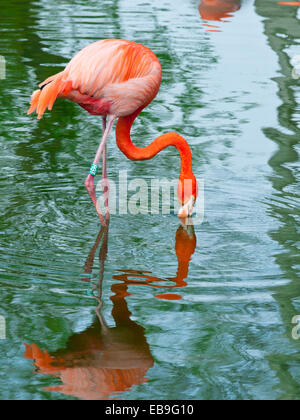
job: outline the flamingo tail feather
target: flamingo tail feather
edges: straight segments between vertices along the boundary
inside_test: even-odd
[[[63,73],[59,73],[47,79],[39,85],[40,89],[34,92],[31,98],[31,102],[30,107],[28,111],[28,115],[36,111],[38,115],[37,119],[41,119],[46,109],[52,110],[55,101],[58,97],[62,96],[66,96],[72,89],[72,82],[67,80],[63,80]]]

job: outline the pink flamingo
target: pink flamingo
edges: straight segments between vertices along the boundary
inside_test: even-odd
[[[47,79],[39,85],[40,89],[33,93],[28,115],[36,110],[39,120],[47,108],[51,110],[57,97],[63,97],[77,103],[92,115],[101,115],[103,119],[103,135],[88,176],[85,182],[86,188],[93,202],[103,227],[106,224],[96,198],[94,180],[101,156],[103,160],[102,175],[103,192],[107,183],[106,142],[117,118],[116,139],[118,147],[130,160],[145,160],[150,159],[168,146],[175,146],[179,152],[181,160],[181,168],[177,191],[177,195],[181,206],[178,216],[184,218],[192,215],[194,205],[197,195],[197,183],[192,170],[192,157],[190,148],[186,140],[178,134],[173,132],[162,135],[157,138],[148,146],[141,148],[135,146],[132,142],[130,135],[131,127],[135,119],[140,113],[154,98],[157,94],[161,83],[162,72],[160,62],[152,51],[145,46],[129,41],[113,39],[107,39],[90,44],[82,50],[74,57],[63,71]],[[106,194],[106,218],[109,219],[108,203]]]

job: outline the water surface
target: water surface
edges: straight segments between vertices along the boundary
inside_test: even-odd
[[[6,80],[0,80],[1,107],[0,156],[1,233],[0,276],[1,292],[0,313],[6,320],[6,340],[1,340],[0,397],[6,399],[120,398],[125,399],[299,399],[300,343],[292,338],[292,317],[300,315],[299,202],[299,102],[300,94],[299,81],[292,80],[290,58],[299,53],[300,31],[298,7],[277,4],[274,0],[254,1],[215,1],[216,10],[203,15],[207,1],[150,1],[107,0],[101,3],[93,1],[7,1],[0,10],[0,54],[6,58]],[[205,181],[205,221],[187,234],[174,215],[113,215],[109,231],[102,231],[83,183],[101,135],[101,120],[87,114],[74,104],[61,101],[39,122],[26,115],[29,97],[40,81],[61,69],[79,49],[98,39],[114,37],[134,40],[153,48],[163,65],[163,81],[159,95],[134,123],[133,137],[138,145],[146,145],[160,133],[176,130],[187,138],[192,148],[195,175]],[[167,150],[149,162],[131,163],[119,151],[112,136],[108,146],[110,179],[117,181],[119,170],[127,170],[129,179],[158,177],[177,178],[179,162],[176,151]]]

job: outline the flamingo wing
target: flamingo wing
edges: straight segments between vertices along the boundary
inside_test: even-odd
[[[157,58],[151,50],[139,44],[133,42],[120,40],[102,40],[89,45],[75,55],[63,72],[49,78],[40,85],[41,91],[34,92],[29,113],[37,109],[38,119],[42,116],[47,106],[51,109],[56,98],[62,96],[76,102],[81,103],[98,100],[105,101],[109,106],[109,113],[118,116],[129,115],[141,106],[146,105],[156,96],[161,82],[161,67]]]

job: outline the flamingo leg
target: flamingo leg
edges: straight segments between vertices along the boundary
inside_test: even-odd
[[[102,189],[104,197],[105,203],[105,211],[106,221],[109,221],[110,216],[109,211],[109,185],[107,175],[107,145],[105,144],[103,151],[102,157],[103,161],[102,176]],[[106,127],[106,117],[103,117],[103,132],[105,131]]]
[[[106,220],[108,221],[110,217],[109,210],[109,184],[107,176],[107,146],[105,145],[103,152],[103,163],[102,182],[102,188],[104,199]]]
[[[93,162],[93,167],[98,167],[99,162],[105,148],[107,140],[111,131],[116,118],[115,116],[109,116],[108,120],[108,124],[106,126],[106,120],[103,119],[103,128],[105,125],[105,129],[99,146]],[[92,174],[90,173],[85,181],[85,186],[92,200],[95,207],[100,220],[102,226],[107,226],[103,216],[96,196],[95,189],[94,180],[96,173]],[[106,155],[105,157],[105,166],[106,164]],[[106,172],[106,167],[105,170]]]

